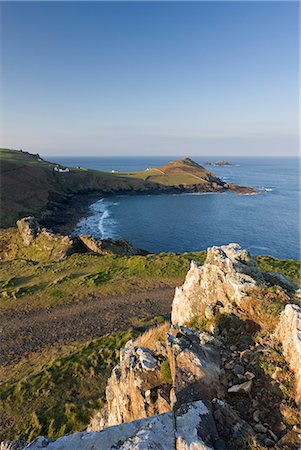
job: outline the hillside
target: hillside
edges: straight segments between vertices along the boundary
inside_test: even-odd
[[[300,267],[297,261],[282,261],[269,257],[252,258],[236,244],[210,248],[205,253],[178,255],[151,255],[127,258],[114,256],[74,255],[64,261],[39,264],[23,260],[7,262],[3,266],[1,277],[6,294],[3,298],[3,358],[7,361],[0,369],[0,393],[2,421],[0,425],[0,439],[19,439],[30,441],[39,435],[57,438],[67,433],[101,430],[109,424],[114,427],[96,433],[69,435],[58,441],[44,440],[44,447],[56,449],[130,448],[133,438],[152,443],[150,434],[131,430],[128,438],[126,432],[133,426],[127,421],[144,419],[136,423],[138,427],[149,424],[156,433],[156,423],[168,415],[175,416],[164,433],[157,435],[162,446],[150,446],[146,448],[184,449],[173,437],[186,429],[198,445],[196,449],[205,448],[200,440],[205,439],[207,449],[240,450],[264,450],[271,448],[286,450],[297,450],[300,415],[298,409],[298,371],[287,349],[293,347],[293,357],[300,347],[297,338],[293,340],[296,322],[292,320],[290,329],[286,323],[286,311],[297,311],[298,295],[295,284],[283,275],[293,276],[297,281]],[[155,316],[150,313],[151,294],[146,298],[143,291],[137,293],[136,324],[125,323],[124,309],[133,320],[133,302],[124,302],[125,295],[118,292],[119,303],[106,304],[103,292],[109,286],[119,288],[121,278],[128,288],[147,285],[152,279],[158,283],[184,284],[167,300],[161,296],[156,305],[157,310],[172,311],[171,324],[165,320],[169,315]],[[90,332],[86,312],[88,304],[70,297],[73,292],[93,295],[100,309],[93,316],[93,323],[99,334]],[[51,290],[61,290],[60,303],[64,302],[70,316],[60,314],[62,310],[38,303],[50,295]],[[112,334],[103,337],[105,316],[110,309],[121,320]],[[70,333],[70,322],[75,327],[74,339],[58,339],[55,335],[63,328]],[[12,292],[27,283],[37,288],[14,297]],[[181,427],[181,414],[186,414],[191,406],[198,407],[194,420],[188,416]],[[39,329],[38,320],[44,309],[44,330]],[[39,449],[39,439],[30,448]],[[118,443],[128,440],[130,444],[124,447]],[[111,434],[112,443],[108,446],[106,439]],[[64,321],[59,328],[55,319]],[[284,275],[270,274],[280,270]],[[85,438],[85,448],[80,442]],[[21,354],[15,354],[18,346]],[[80,334],[84,328],[87,335]]]
[[[20,150],[0,149],[1,179],[1,210],[0,227],[7,227],[15,225],[16,220],[27,215],[39,216],[42,212],[47,210],[51,213],[59,204],[59,208],[66,208],[72,196],[79,194],[91,194],[108,195],[122,193],[136,194],[153,193],[209,192],[220,192],[229,191],[239,193],[253,193],[253,189],[225,183],[210,172],[188,158],[171,162],[162,167],[146,170],[142,172],[120,173],[111,173],[80,168],[72,168],[67,172],[60,172],[56,169],[64,169],[59,165],[43,160],[38,154],[34,155]]]

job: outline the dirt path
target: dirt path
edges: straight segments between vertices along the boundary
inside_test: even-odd
[[[62,305],[48,309],[38,309],[27,311],[12,311],[0,313],[0,363],[5,365],[19,360],[30,353],[42,350],[58,343],[66,343],[76,340],[81,340],[100,336],[113,331],[119,331],[127,329],[131,326],[137,326],[141,320],[159,315],[166,315],[170,314],[171,305],[175,289],[169,287],[135,293],[130,293],[122,296],[110,297],[93,296],[82,302]]]

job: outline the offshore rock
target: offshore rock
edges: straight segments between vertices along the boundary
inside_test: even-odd
[[[180,325],[189,325],[196,319],[203,317],[210,319],[214,314],[217,308],[223,312],[230,312],[234,306],[239,306],[243,298],[249,295],[256,286],[260,283],[264,283],[263,275],[247,251],[242,249],[238,244],[230,244],[226,246],[208,248],[207,253],[207,257],[204,266],[199,266],[193,261],[182,287],[176,288],[175,295],[172,307],[172,323]]]
[[[215,346],[212,337],[206,333],[194,332],[184,327],[177,327],[175,326],[170,329],[167,340],[168,344],[168,355],[173,383],[173,392],[174,398],[173,402],[177,407],[182,404],[198,400],[210,400],[222,393],[222,387],[220,381],[220,375],[219,352]]]
[[[286,359],[294,373],[296,378],[296,401],[300,403],[301,401],[301,307],[294,304],[287,304],[284,310],[281,314],[278,326],[276,332],[276,336],[283,345],[283,352]]]

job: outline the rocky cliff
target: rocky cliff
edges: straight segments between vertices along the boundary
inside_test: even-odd
[[[134,341],[129,341],[120,354],[120,360],[108,381],[106,393],[107,405],[92,418],[87,432],[62,437],[55,440],[40,437],[26,447],[33,450],[44,448],[50,449],[130,449],[225,450],[274,448],[280,450],[299,448],[300,435],[298,404],[300,400],[301,349],[299,292],[297,286],[287,278],[277,274],[261,272],[250,255],[236,244],[226,246],[209,248],[204,266],[193,263],[182,287],[176,290],[172,311],[172,324],[165,323],[149,331]]]

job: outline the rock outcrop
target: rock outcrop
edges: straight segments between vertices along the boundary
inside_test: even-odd
[[[163,360],[161,356],[146,348],[141,347],[137,347],[131,342],[120,352],[120,364],[113,369],[112,374],[107,384],[106,394],[108,411],[107,415],[108,419],[107,425],[114,425],[133,420],[165,412],[170,409],[169,396],[170,387],[166,383],[160,369],[161,364]]]
[[[17,221],[17,227],[24,244],[27,247],[32,244],[37,235],[40,230],[40,227],[38,223],[34,217],[30,216],[21,219]]]
[[[184,405],[175,412],[171,411],[163,414],[110,427],[98,432],[80,433],[62,437],[56,440],[40,437],[24,448],[32,450],[39,450],[43,449],[52,450],[90,450],[94,449],[109,450],[117,449],[123,450],[211,450],[222,447],[215,446],[219,443],[219,437],[212,414],[210,403],[199,401]]]
[[[173,326],[169,331],[167,339],[168,344],[167,348],[173,387],[172,394],[174,395],[173,404],[177,406],[196,400],[211,400],[221,393],[220,373],[219,354],[218,348],[213,343],[214,339],[206,333],[199,332],[195,332],[184,327],[177,327]]]
[[[191,266],[184,283],[182,287],[176,289],[175,295],[172,307],[172,323],[180,325],[188,325],[193,323],[195,319],[203,318],[210,319],[218,310],[222,313],[229,313],[235,308],[240,305],[244,298],[251,294],[254,289],[260,284],[264,284],[265,282],[263,274],[258,268],[256,264],[247,251],[242,249],[238,244],[230,244],[226,246],[208,248],[206,260],[204,266],[199,266],[192,261]]]
[[[277,285],[276,295],[284,289],[294,295],[297,286],[285,277],[261,272],[248,253],[236,244],[208,249],[206,263],[200,268],[193,262],[182,288],[176,290],[172,311],[172,325],[165,323],[145,333],[134,341],[129,341],[121,351],[119,364],[114,368],[107,384],[106,395],[107,405],[92,418],[86,433],[79,433],[55,439],[38,438],[25,448],[33,450],[45,448],[51,450],[133,449],[184,450],[232,450],[269,447],[294,450],[298,448],[298,428],[290,426],[292,413],[286,425],[282,420],[281,409],[290,408],[294,401],[287,378],[290,373],[283,355],[275,347],[275,337],[282,343],[284,355],[296,375],[297,385],[297,397],[301,398],[301,307],[288,303],[280,316],[276,314],[277,330],[269,331],[268,343],[262,341],[262,334],[256,343],[253,337],[260,327],[246,316],[246,310],[241,307],[255,289]],[[186,327],[179,324],[208,319],[225,312],[222,331],[217,327],[214,334]],[[290,406],[280,392],[282,387],[290,398]],[[259,446],[250,447],[250,442],[255,439]],[[266,305],[270,306],[271,299],[268,295]],[[277,373],[281,375],[278,390]],[[283,298],[293,299],[287,293]]]
[[[89,235],[85,235],[83,234],[78,237],[79,241],[83,244],[87,251],[102,255],[109,254],[117,254],[123,256],[131,256],[139,254],[146,254],[147,252],[137,249],[130,244],[130,243],[125,240],[121,239],[116,240],[108,239],[99,239]]]
[[[297,401],[301,404],[301,307],[293,304],[287,304],[280,317],[279,323],[276,332],[276,336],[280,341],[282,343],[284,355],[295,374],[296,380],[296,392]]]

